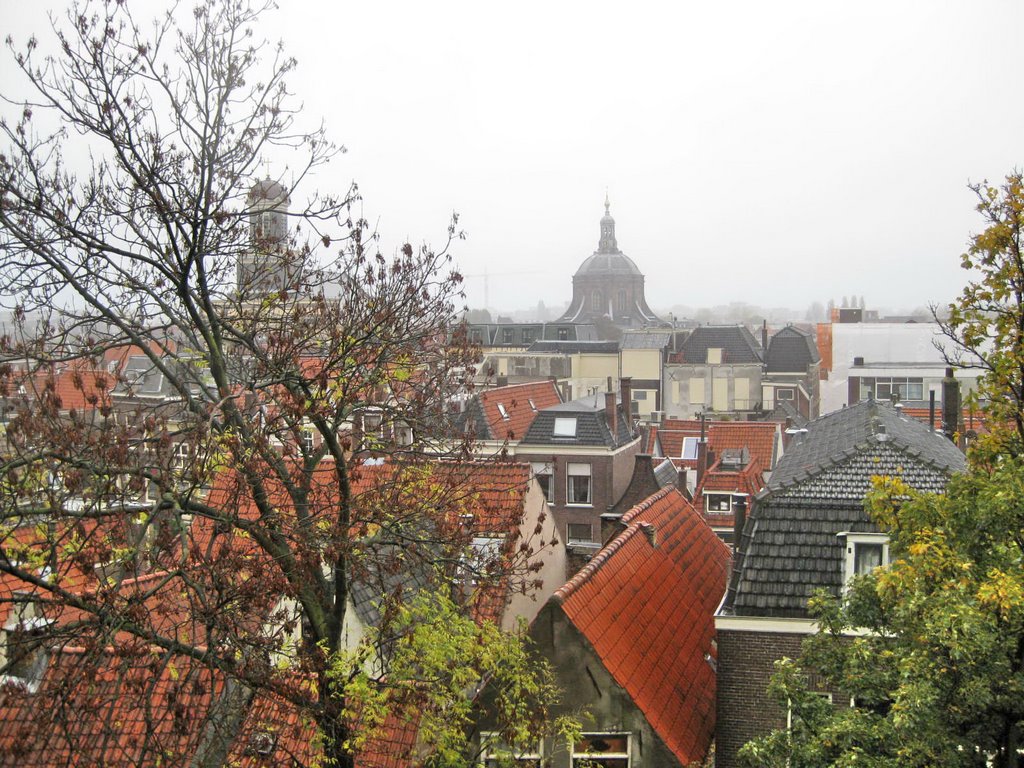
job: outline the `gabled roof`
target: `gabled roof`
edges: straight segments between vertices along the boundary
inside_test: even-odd
[[[673,361],[685,364],[705,364],[707,360],[707,352],[709,348],[722,348],[721,364],[753,364],[762,362],[762,351],[759,344],[749,330],[744,325],[724,325],[720,326],[706,325],[695,328],[683,342],[680,352],[674,356]]]
[[[705,421],[705,434],[710,448],[717,456],[726,450],[746,448],[764,471],[770,471],[779,459],[778,450],[781,432],[781,423],[769,421],[760,422],[748,421],[709,421]],[[663,452],[679,467],[696,468],[696,460],[682,460],[683,442],[686,437],[701,437],[701,422],[697,420],[666,419],[656,431]]]
[[[767,491],[757,498],[738,544],[739,553],[723,612],[737,615],[806,618],[807,599],[823,587],[838,596],[842,586],[845,548],[838,534],[879,531],[862,507],[873,476],[897,476],[919,491],[942,492],[951,474],[965,468],[964,455],[949,441],[913,419],[902,416],[888,403],[864,402],[811,421],[806,434],[792,443],[772,476]]]
[[[801,493],[809,493],[811,488],[828,482],[837,465],[872,452],[885,456],[894,456],[897,463],[902,455],[913,460],[912,465],[922,467],[919,490],[937,492],[943,489],[947,475],[964,469],[964,456],[949,440],[931,431],[917,420],[901,414],[889,402],[864,401],[830,413],[808,424],[806,431],[791,441],[783,458],[773,472],[770,485],[775,490],[814,479]],[[879,466],[874,473],[843,473],[835,490],[846,498],[862,499],[869,487],[871,474],[891,474],[898,464]]]
[[[704,493],[715,493],[746,494],[748,498],[748,507],[756,494],[765,487],[764,476],[756,459],[749,459],[741,468],[728,468],[720,456],[703,476],[694,493],[694,506],[700,510],[709,524],[717,527],[732,526],[734,522],[734,512],[716,512],[705,510]]]
[[[671,343],[674,331],[670,329],[662,330],[624,330],[620,343],[621,349],[663,349]]]
[[[622,519],[628,527],[599,552],[553,599],[591,646],[603,665],[630,697],[659,736],[684,766],[704,758],[713,737],[715,714],[715,673],[707,658],[714,656],[714,612],[725,586],[730,553],[676,488],[666,488],[630,510]]]
[[[561,399],[555,381],[547,380],[502,387],[480,391],[470,402],[459,421],[463,423],[467,420],[475,426],[477,439],[503,440],[515,441],[523,437],[539,411],[560,403]]]
[[[769,341],[766,356],[766,368],[769,373],[782,372],[805,373],[810,365],[820,362],[820,358],[814,338],[810,333],[793,326],[787,326],[776,333]]]
[[[616,403],[615,428],[613,433],[610,416],[606,410],[604,394],[597,394],[544,409],[535,418],[521,443],[528,445],[541,444],[545,445],[590,446],[609,448],[616,448],[637,439],[639,433],[634,429],[632,419],[627,417],[621,403]],[[575,422],[571,435],[560,429],[560,425],[567,425],[571,419]]]

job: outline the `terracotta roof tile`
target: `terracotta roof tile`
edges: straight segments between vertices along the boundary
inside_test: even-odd
[[[770,471],[778,459],[776,448],[781,430],[781,423],[772,421],[760,422],[743,422],[707,421],[704,426],[710,449],[719,457],[724,450],[747,448],[763,469]],[[672,459],[679,467],[696,468],[696,460],[682,460],[683,439],[687,437],[700,437],[702,424],[697,420],[666,419],[657,432],[664,454]]]
[[[703,656],[710,652],[714,631],[714,613],[725,586],[730,553],[676,488],[665,488],[623,516],[627,528],[595,556],[589,564],[555,594],[566,616],[584,635],[610,673],[627,692],[662,739],[683,764],[704,758],[714,731],[714,672]],[[656,544],[652,547],[647,533],[653,530]],[[679,714],[690,713],[684,721]]]
[[[493,440],[518,440],[524,436],[540,410],[562,403],[555,382],[548,380],[507,386],[479,392],[478,398]]]

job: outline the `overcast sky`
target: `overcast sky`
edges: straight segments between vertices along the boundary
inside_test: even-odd
[[[486,272],[490,306],[504,311],[569,301],[572,273],[596,247],[607,188],[620,247],[646,274],[648,301],[655,310],[735,302],[803,309],[813,302],[863,294],[869,308],[907,308],[952,300],[965,280],[958,261],[970,234],[981,226],[967,182],[998,179],[1024,165],[1023,4],[1014,0],[806,2],[387,2],[280,0],[281,8],[266,18],[265,36],[282,39],[300,63],[291,83],[310,117],[323,117],[333,138],[350,152],[320,173],[316,186],[339,191],[358,180],[367,217],[376,222],[389,249],[402,240],[439,242],[454,210],[468,238],[455,247],[471,307],[483,306]],[[16,39],[47,30],[46,11],[65,5],[53,0],[0,0],[0,18]],[[0,64],[0,83],[11,74]]]

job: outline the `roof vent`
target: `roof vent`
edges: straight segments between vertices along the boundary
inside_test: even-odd
[[[252,734],[249,741],[247,752],[253,754],[264,756],[270,755],[273,751],[276,745],[276,734],[268,731],[261,731]]]
[[[876,430],[876,437],[879,442],[885,442],[888,438],[885,425],[881,424],[878,424]]]
[[[656,527],[652,524],[646,521],[640,523],[640,527],[653,549],[657,547],[657,535]]]

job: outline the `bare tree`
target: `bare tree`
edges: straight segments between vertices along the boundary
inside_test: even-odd
[[[0,155],[0,277],[17,329],[0,339],[0,387],[6,425],[0,456],[0,572],[6,580],[1,598],[33,632],[9,648],[6,670],[27,662],[42,644],[61,644],[66,672],[51,720],[94,701],[73,685],[75,668],[103,675],[121,668],[120,681],[145,701],[146,728],[134,757],[141,764],[222,761],[246,697],[265,691],[286,700],[316,724],[326,764],[353,765],[356,718],[345,680],[358,678],[368,661],[345,646],[352,579],[382,578],[418,560],[442,589],[467,559],[466,510],[477,502],[464,474],[434,474],[416,463],[444,426],[446,398],[471,371],[472,356],[454,320],[461,282],[446,248],[406,247],[386,258],[358,211],[358,192],[315,197],[293,211],[292,194],[340,152],[320,129],[305,131],[284,81],[296,63],[278,47],[258,43],[257,22],[270,3],[241,0],[205,0],[187,18],[176,9],[145,30],[120,1],[74,3],[64,22],[54,24],[60,53],[40,59],[35,40],[13,58],[34,96],[0,124],[6,143]],[[168,685],[176,702],[199,696],[206,721],[183,727],[168,700]],[[271,153],[289,158],[288,180],[261,178],[260,163]],[[367,457],[387,454],[409,459],[395,472],[361,470]],[[528,578],[521,554],[504,553],[502,579]]]

